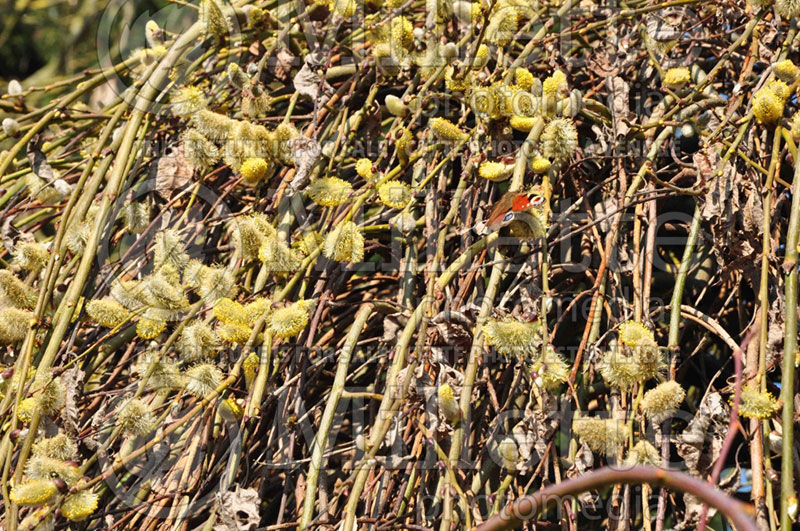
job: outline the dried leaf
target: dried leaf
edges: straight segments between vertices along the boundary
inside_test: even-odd
[[[627,82],[619,76],[615,76],[607,79],[607,83],[612,100],[612,104],[611,109],[613,122],[614,132],[617,137],[622,137],[626,136],[630,128],[628,124],[632,115],[629,98],[630,92],[630,88]]]
[[[46,157],[41,150],[41,147],[43,140],[41,136],[36,136],[28,143],[27,152],[28,157],[33,173],[39,177],[45,180],[48,184],[55,180],[56,177],[54,171],[47,161]]]
[[[249,531],[256,528],[260,522],[259,507],[261,500],[256,489],[243,489],[237,484],[232,491],[221,492],[216,495],[217,502],[216,506],[218,522],[214,527],[214,531]]]
[[[167,153],[158,158],[155,168],[155,190],[163,199],[169,199],[174,190],[179,190],[188,184],[191,180],[194,169],[189,161],[184,155],[184,148],[182,144],[168,149]]]
[[[648,15],[645,22],[647,35],[654,40],[658,42],[668,42],[673,41],[679,38],[681,34],[680,29],[675,23],[680,21],[673,16],[664,16],[666,10]]]
[[[453,311],[442,311],[433,318],[432,322],[436,327],[445,343],[449,346],[464,346],[469,347],[472,342],[472,329],[474,324],[464,313]]]
[[[710,392],[704,398],[695,416],[683,432],[678,436],[677,449],[679,455],[683,458],[690,473],[706,479],[710,474],[714,464],[720,453],[723,441],[728,429],[729,407],[720,394],[716,392]]]
[[[318,161],[321,155],[321,148],[317,141],[301,135],[288,141],[287,144],[291,150],[295,163],[295,175],[288,187],[289,193],[294,194],[306,185],[310,177],[311,170]]]
[[[293,82],[295,88],[300,94],[308,96],[320,106],[322,106],[327,102],[327,98],[326,94],[332,91],[332,87],[325,81],[321,77],[316,71],[313,65],[314,60],[310,60],[308,55],[302,67],[295,76]]]
[[[582,443],[577,452],[573,463],[565,472],[567,478],[572,479],[578,477],[591,470],[594,465],[593,453],[586,443]],[[593,510],[596,508],[598,496],[590,492],[584,492],[578,495],[578,499],[587,510]]]
[[[273,67],[273,72],[276,78],[283,81],[287,80],[292,69],[295,57],[287,48],[280,48],[275,57],[275,61]]]
[[[65,388],[65,405],[62,413],[62,417],[66,431],[71,434],[76,434],[79,432],[78,419],[79,417],[77,403],[77,398],[80,394],[85,373],[76,366],[64,372],[61,377],[62,382]]]

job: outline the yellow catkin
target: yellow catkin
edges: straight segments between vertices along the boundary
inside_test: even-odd
[[[371,160],[366,158],[361,158],[356,162],[355,167],[356,173],[361,177],[368,181],[373,179],[375,175],[373,171],[373,165]]]
[[[328,234],[323,244],[323,253],[326,257],[336,261],[351,262],[355,263],[363,261],[364,255],[364,238],[355,223],[349,221],[339,225]]]
[[[98,300],[92,300],[87,303],[86,308],[87,313],[93,321],[107,328],[113,328],[123,323],[131,317],[131,313],[120,303],[112,299],[100,299]]]
[[[270,328],[277,337],[284,338],[295,336],[301,332],[309,322],[309,313],[310,301],[303,300],[282,308],[275,310],[270,317]]]
[[[390,208],[399,209],[405,208],[412,201],[412,192],[409,186],[402,182],[394,180],[383,182],[378,188],[378,195],[382,203]]]
[[[662,383],[645,393],[641,403],[641,406],[647,417],[657,424],[659,424],[673,415],[681,405],[685,396],[685,392],[681,385],[673,380]]]
[[[442,384],[438,390],[438,401],[440,409],[448,421],[453,424],[457,423],[460,419],[461,415],[461,411],[457,401],[456,401],[452,387],[447,384]]]
[[[684,67],[677,67],[675,68],[671,68],[666,71],[664,75],[663,84],[668,88],[675,90],[679,89],[686,85],[690,80],[691,78],[689,69]]]
[[[506,164],[501,162],[485,161],[480,166],[478,170],[480,177],[492,181],[503,181],[509,178],[513,172],[514,166],[513,164]]]
[[[71,521],[80,521],[84,520],[94,513],[97,508],[99,496],[88,489],[86,489],[67,497],[61,507],[61,512],[64,517]]]
[[[500,354],[506,356],[514,356],[521,359],[534,356],[538,350],[536,345],[540,339],[540,326],[536,323],[528,323],[509,318],[500,320],[492,319],[487,322],[482,329],[488,344],[494,348]]]
[[[446,119],[437,117],[430,120],[430,126],[435,136],[438,140],[450,142],[458,142],[463,140],[468,136],[454,124]]]
[[[315,179],[308,187],[307,193],[314,203],[326,207],[334,207],[346,203],[349,199],[353,189],[351,184],[341,179],[333,177]]]
[[[137,336],[143,339],[153,339],[159,336],[166,328],[166,321],[155,320],[142,317],[139,320],[136,327]]]
[[[255,185],[266,176],[269,166],[265,159],[258,157],[253,157],[245,160],[241,165],[240,172],[244,182],[250,185]]]
[[[18,485],[14,486],[9,494],[10,500],[14,503],[21,506],[40,506],[51,502],[56,496],[59,491],[51,479],[34,479]]]
[[[755,116],[759,123],[766,125],[771,125],[777,122],[783,114],[784,104],[783,100],[771,90],[765,88],[758,91],[754,96],[752,100],[752,108]]]
[[[741,402],[739,408],[739,414],[744,417],[752,418],[765,419],[770,418],[779,411],[780,405],[776,398],[766,391],[762,392],[750,385],[743,387],[741,394]]]

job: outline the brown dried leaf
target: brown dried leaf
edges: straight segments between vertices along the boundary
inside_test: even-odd
[[[184,154],[184,146],[181,144],[168,150],[163,156],[159,157],[155,166],[155,190],[163,199],[169,199],[173,191],[180,189],[187,185],[191,180],[194,170],[191,164],[186,158]]]
[[[293,83],[296,90],[301,94],[309,97],[321,106],[328,100],[326,94],[332,91],[332,87],[325,81],[321,77],[316,71],[314,67],[315,59],[309,59],[309,55],[304,62],[303,66],[294,77]]]
[[[715,462],[719,455],[728,428],[729,414],[729,407],[720,394],[716,392],[710,392],[704,398],[695,416],[682,433],[678,435],[677,449],[678,453],[684,460],[689,471],[693,475],[705,478],[709,476]]]
[[[433,318],[432,322],[436,327],[445,343],[450,346],[469,347],[472,342],[472,329],[474,324],[466,314],[454,311],[442,311]]]
[[[47,161],[46,157],[41,150],[41,146],[43,142],[43,139],[39,134],[28,143],[27,152],[28,157],[33,173],[44,180],[49,184],[56,178],[54,171]]]
[[[383,332],[382,341],[388,343],[392,343],[396,341],[400,328],[407,324],[408,316],[401,312],[385,315],[383,323]]]
[[[632,115],[629,102],[630,88],[627,82],[617,75],[607,79],[607,84],[609,92],[613,99],[611,109],[614,132],[617,137],[625,137],[630,129],[628,124]]]
[[[291,150],[295,165],[295,174],[288,187],[289,194],[295,194],[306,185],[310,177],[311,170],[318,161],[321,155],[321,148],[317,141],[301,135],[288,141],[287,144]]]
[[[76,434],[79,432],[78,419],[79,417],[77,403],[77,398],[80,394],[85,373],[76,366],[64,372],[61,377],[62,382],[65,388],[65,406],[62,412],[62,417],[66,431],[71,434]]]
[[[287,80],[291,72],[295,57],[294,55],[285,48],[278,49],[273,67],[273,72],[276,78],[282,81]]]
[[[259,507],[261,500],[256,489],[243,489],[238,483],[232,491],[221,492],[216,495],[217,502],[216,506],[218,522],[214,527],[214,531],[250,531],[256,528],[260,522]]]

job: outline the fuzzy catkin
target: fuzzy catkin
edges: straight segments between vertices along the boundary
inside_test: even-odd
[[[328,234],[323,245],[323,254],[330,259],[338,261],[355,263],[363,261],[364,257],[364,238],[355,223],[349,221],[339,225]]]

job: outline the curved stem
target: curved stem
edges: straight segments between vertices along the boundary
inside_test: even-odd
[[[507,506],[497,515],[475,528],[475,531],[500,531],[514,529],[543,511],[560,505],[566,497],[573,497],[578,494],[618,484],[647,484],[655,486],[662,486],[671,490],[692,494],[704,502],[716,508],[732,521],[739,531],[757,531],[757,527],[749,515],[753,512],[753,507],[727,495],[705,482],[682,472],[642,466],[623,470],[604,468],[587,473],[579,477],[546,487]]]

